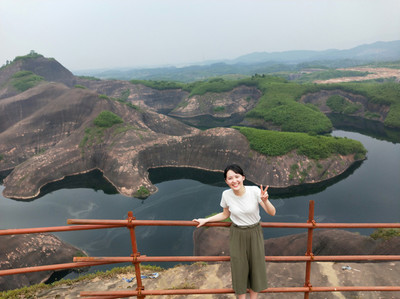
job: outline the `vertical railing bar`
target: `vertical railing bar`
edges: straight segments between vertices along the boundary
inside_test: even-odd
[[[308,227],[307,242],[307,250],[305,255],[308,256],[313,256],[312,250],[313,232],[313,227],[309,228]],[[308,261],[306,261],[306,265],[305,282],[304,286],[309,288],[309,290],[310,290],[312,286],[310,281],[311,271],[311,267],[312,259]],[[311,223],[315,224],[314,215],[314,201],[310,199],[309,206],[309,213],[307,223]],[[309,296],[310,292],[308,291],[304,293],[304,297],[305,299],[309,299]]]
[[[136,290],[137,290],[139,294],[137,296],[138,299],[144,299],[146,295],[142,295],[141,292],[144,288],[141,277],[140,262],[136,258],[140,256],[140,252],[138,252],[136,237],[135,232],[135,226],[134,226],[132,221],[136,219],[133,216],[133,212],[129,210],[128,215],[128,224],[127,226],[130,232],[130,234],[132,249],[133,264],[135,269],[136,278],[137,286]]]

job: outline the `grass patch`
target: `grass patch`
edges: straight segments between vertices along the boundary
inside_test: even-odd
[[[134,266],[128,266],[124,267],[116,267],[110,270],[103,272],[99,271],[92,273],[80,276],[74,279],[65,279],[57,281],[51,284],[36,284],[31,286],[13,290],[0,292],[0,298],[6,299],[27,298],[36,298],[36,294],[45,290],[50,289],[54,287],[66,285],[73,285],[80,282],[85,281],[91,280],[95,278],[105,279],[109,279],[114,277],[119,274],[126,274],[135,273]],[[159,271],[163,271],[164,269],[160,267],[152,265],[141,265],[141,270]]]
[[[42,77],[37,75],[30,71],[19,71],[12,76],[11,83],[14,88],[21,92],[25,91],[37,85],[45,79]]]
[[[109,128],[116,124],[118,124],[123,123],[123,122],[122,118],[112,112],[108,110],[104,110],[93,120],[95,126],[103,128]]]
[[[140,186],[138,190],[136,191],[135,196],[135,197],[142,198],[146,198],[150,195],[150,191],[144,186]]]
[[[384,240],[390,239],[394,237],[400,236],[400,228],[379,228],[377,229],[369,236],[375,240],[380,239],[386,239]]]
[[[362,105],[358,103],[359,104],[351,103],[353,102],[347,100],[343,97],[338,95],[334,95],[328,98],[326,103],[329,108],[334,112],[336,113],[347,114],[352,114],[357,112],[361,110],[362,106]]]
[[[355,154],[359,158],[365,158],[366,150],[362,144],[358,141],[345,138],[326,136],[313,136],[303,133],[282,132],[263,130],[245,127],[233,127],[240,131],[249,141],[251,148],[256,151],[267,156],[281,156],[295,150],[298,154],[303,155],[315,160],[327,158],[336,154],[344,155]]]

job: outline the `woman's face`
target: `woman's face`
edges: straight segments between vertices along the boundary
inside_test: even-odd
[[[235,171],[230,170],[227,172],[226,179],[227,180],[225,180],[228,186],[234,191],[239,191],[242,189],[244,180],[245,180],[245,177],[240,174],[233,172]]]

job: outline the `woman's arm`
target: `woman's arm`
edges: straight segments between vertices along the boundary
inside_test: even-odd
[[[261,191],[261,196],[260,194],[261,200],[262,200],[260,204],[266,212],[267,213],[272,216],[274,216],[276,212],[276,209],[268,199],[269,197],[269,195],[267,191],[269,187],[270,186],[266,186],[266,187],[264,190],[262,185],[260,185]]]
[[[269,200],[267,199],[266,201],[262,200],[262,202],[260,204],[266,212],[267,213],[272,216],[274,216],[276,214],[276,210],[275,208]]]
[[[191,220],[199,223],[197,227],[203,226],[205,224],[209,222],[213,222],[222,221],[226,219],[230,216],[230,212],[228,208],[224,208],[222,212],[215,215],[207,218],[201,218]]]

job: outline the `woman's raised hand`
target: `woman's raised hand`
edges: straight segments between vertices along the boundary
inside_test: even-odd
[[[261,193],[261,198],[263,201],[268,200],[269,196],[267,191],[269,187],[269,185],[266,186],[264,190],[263,187],[263,185],[260,185]]]

